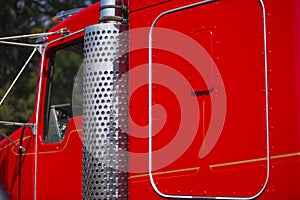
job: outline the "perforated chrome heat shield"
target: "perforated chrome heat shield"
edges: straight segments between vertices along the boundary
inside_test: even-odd
[[[128,175],[127,171],[128,161],[127,153],[128,147],[128,139],[127,135],[128,131],[128,55],[127,34],[121,31],[126,29],[124,25],[112,24],[107,23],[90,26],[85,29],[84,48],[84,66],[83,89],[83,107],[84,123],[83,144],[82,199],[128,199]]]

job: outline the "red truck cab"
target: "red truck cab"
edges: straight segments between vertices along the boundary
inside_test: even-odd
[[[36,89],[36,97],[33,114],[28,123],[1,123],[5,125],[20,125],[19,129],[0,142],[0,181],[10,199],[214,199],[300,199],[298,188],[300,178],[299,97],[300,92],[299,25],[298,12],[300,5],[297,1],[276,2],[269,0],[205,0],[201,1],[167,0],[142,1],[131,0],[123,5],[101,5],[97,3],[88,7],[59,22],[42,37],[39,44],[33,46],[40,54],[40,64]],[[129,48],[116,57],[127,60],[116,63],[113,59],[109,70],[98,69],[97,62],[102,63],[121,46]],[[100,12],[106,9],[119,9],[130,17],[125,20],[115,16],[101,19]],[[111,31],[98,31],[113,26],[128,38],[112,47],[109,40],[119,40],[119,35],[110,38]],[[126,166],[119,166],[121,154],[127,158]],[[115,100],[113,94],[122,90],[127,92]],[[116,101],[119,114],[105,111],[114,111]],[[126,130],[122,128],[123,123],[128,123]],[[122,83],[127,77],[130,82]],[[127,135],[124,141],[120,136]]]

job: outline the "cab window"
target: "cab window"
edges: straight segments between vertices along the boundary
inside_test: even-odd
[[[45,143],[51,143],[60,142],[64,139],[69,121],[74,116],[82,114],[81,103],[82,96],[80,96],[80,92],[75,92],[73,96],[73,89],[80,91],[80,86],[82,89],[82,85],[79,84],[76,78],[83,60],[83,44],[81,41],[76,43],[60,49],[56,51],[51,55],[49,71],[48,72],[47,95],[47,100],[45,112],[45,132],[44,139]],[[77,98],[75,101],[77,105],[72,106],[72,98],[72,97]],[[74,98],[73,103],[74,104]]]

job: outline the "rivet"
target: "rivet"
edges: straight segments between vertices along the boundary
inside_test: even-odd
[[[216,45],[219,45],[221,43],[218,41],[217,40]]]
[[[274,169],[276,167],[273,165],[272,164],[271,169]]]
[[[204,194],[207,194],[207,191],[203,191]]]
[[[267,13],[267,16],[270,17],[272,15],[269,13]]]
[[[274,146],[271,146],[272,151],[274,148]]]
[[[271,32],[267,32],[267,35],[270,36],[271,36]]]
[[[216,60],[219,61],[221,59],[218,57],[216,57]]]
[[[273,52],[270,50],[267,52],[270,54]]]
[[[271,189],[273,190],[270,192],[275,193],[275,189]]]

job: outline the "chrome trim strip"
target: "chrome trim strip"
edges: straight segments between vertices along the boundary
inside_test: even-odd
[[[34,39],[42,37],[45,37],[50,35],[63,34],[68,32],[69,31],[65,28],[63,28],[59,30],[54,32],[38,33],[32,34],[20,35],[4,37],[0,37],[0,41],[7,40],[12,40],[29,39]]]
[[[155,183],[153,178],[152,167],[152,143],[153,145],[152,138],[153,133],[152,122],[152,96],[153,98],[152,91],[152,36],[154,27],[159,19],[164,16],[175,12],[203,5],[203,4],[212,3],[219,0],[206,0],[189,5],[184,6],[166,11],[157,16],[153,22],[150,28],[149,35],[149,50],[148,54],[149,66],[149,72],[148,70],[149,75],[148,80],[149,78],[148,93],[149,97],[148,101],[149,107],[148,111],[149,117],[149,168],[149,177],[152,187],[156,193],[162,197],[167,198],[197,199],[204,199],[237,200],[248,200],[255,199],[263,193],[267,186],[270,174],[270,150],[269,145],[270,147],[269,140],[269,115],[268,86],[268,65],[267,54],[266,21],[266,13],[264,4],[263,0],[259,0],[260,4],[262,8],[263,20],[264,28],[263,26],[264,38],[264,56],[265,88],[266,120],[266,160],[267,170],[266,179],[264,184],[262,188],[257,194],[250,197],[241,197],[209,196],[200,196],[184,195],[166,194],[161,192],[157,187]]]
[[[39,119],[40,105],[42,87],[44,68],[45,56],[45,52],[46,46],[43,45],[42,52],[40,52],[42,57],[40,67],[41,67],[39,77],[39,83],[37,100],[36,109],[36,126],[34,127],[35,131],[35,148],[34,153],[35,151],[34,158],[34,200],[38,199],[37,198],[37,170],[38,144],[38,132],[37,134],[39,123],[38,124]]]
[[[78,34],[85,31],[83,30],[85,29],[81,29],[79,30],[74,32],[59,38],[53,40],[47,43],[44,44],[47,46],[57,41],[62,40],[74,35]]]
[[[0,39],[0,44],[9,45],[14,46],[29,47],[34,47],[35,48],[39,46],[39,44],[32,44],[22,43],[16,42],[2,41]]]

